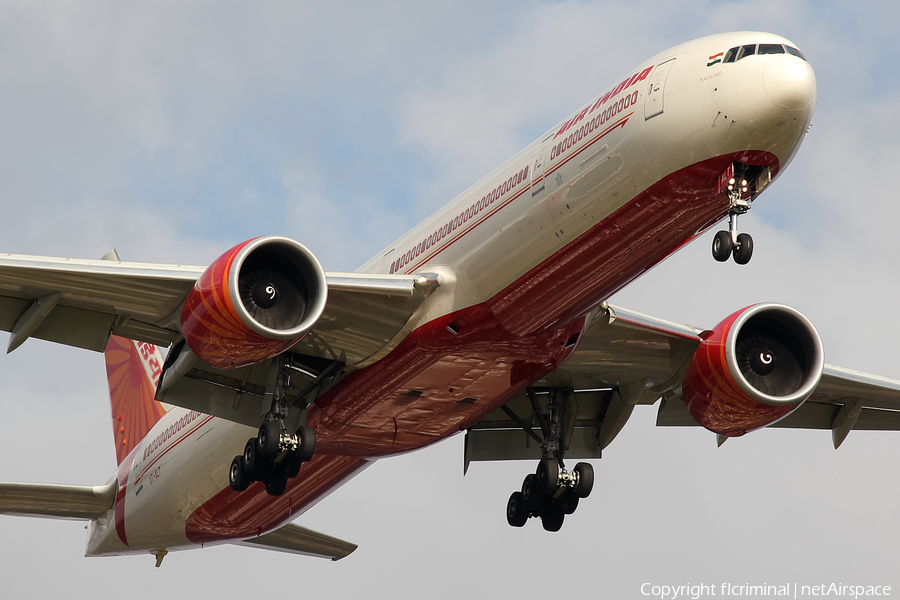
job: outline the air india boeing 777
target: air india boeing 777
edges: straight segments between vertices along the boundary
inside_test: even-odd
[[[557,531],[593,489],[591,462],[614,439],[638,404],[659,404],[659,426],[703,426],[723,440],[769,426],[832,429],[835,448],[855,429],[900,430],[900,382],[826,365],[819,336],[808,318],[779,303],[727,308],[731,314],[711,329],[680,325],[607,304],[607,299],[702,233],[728,218],[713,240],[713,258],[745,265],[752,258],[753,240],[737,223],[789,164],[805,137],[816,103],[815,73],[797,45],[775,34],[744,32],[710,36],[672,48],[631,69],[550,130],[353,273],[326,273],[308,248],[285,237],[263,236],[235,245],[207,267],[125,262],[113,251],[98,261],[10,255],[0,256],[0,328],[10,332],[9,352],[32,337],[106,353],[118,466],[106,484],[97,486],[0,484],[0,513],[88,520],[87,556],[152,553],[158,566],[168,552],[224,542],[339,559],[356,546],[290,522],[378,458],[409,452],[465,431],[465,461],[530,459],[534,467],[507,502],[507,522],[517,528],[536,517],[547,531]]]

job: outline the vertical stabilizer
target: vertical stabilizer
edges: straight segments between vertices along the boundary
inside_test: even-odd
[[[112,420],[118,465],[161,418],[166,411],[161,404],[154,399],[157,384],[163,365],[163,358],[158,348],[152,344],[111,336],[105,351],[105,355],[110,395]]]

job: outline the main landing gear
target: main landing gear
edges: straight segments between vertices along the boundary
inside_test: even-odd
[[[311,459],[315,450],[315,432],[310,426],[300,426],[294,435],[286,434],[283,421],[268,420],[264,422],[259,431],[258,436],[247,441],[242,455],[234,457],[229,470],[229,483],[234,491],[245,491],[252,481],[263,481],[268,495],[279,496],[285,491],[289,479],[297,476],[303,463]]]
[[[587,463],[577,463],[571,472],[561,467],[555,458],[542,458],[538,465],[536,473],[527,475],[523,482],[521,491],[513,492],[507,504],[507,521],[513,527],[523,527],[529,517],[540,517],[544,530],[554,532],[559,531],[563,524],[565,516],[574,514],[580,499],[588,497],[593,487],[593,467]]]
[[[246,490],[252,481],[263,481],[268,495],[279,496],[284,493],[289,479],[297,476],[303,463],[309,461],[315,452],[316,434],[312,427],[304,425],[297,427],[299,416],[295,408],[298,403],[305,405],[306,392],[317,386],[334,370],[336,363],[315,377],[313,381],[297,394],[292,394],[291,373],[300,373],[308,377],[313,375],[294,365],[289,355],[271,362],[265,397],[271,399],[270,407],[256,437],[248,440],[241,455],[234,457],[229,469],[229,482],[232,489],[239,492]],[[294,423],[289,430],[287,423]]]
[[[534,391],[530,387],[527,392],[544,438],[539,438],[524,421],[505,408],[513,419],[525,428],[528,433],[541,444],[542,457],[534,474],[525,476],[521,489],[511,495],[507,504],[507,521],[513,527],[523,527],[529,517],[540,518],[545,530],[555,532],[561,529],[566,515],[574,514],[580,499],[588,497],[592,490],[594,479],[593,467],[588,463],[577,463],[572,471],[566,470],[563,459],[574,429],[576,407],[574,390],[568,389],[551,389],[547,416],[543,413]]]

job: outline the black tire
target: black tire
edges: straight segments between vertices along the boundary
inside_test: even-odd
[[[730,232],[726,231],[718,231],[714,237],[712,245],[712,252],[714,259],[720,262],[725,262],[732,254],[734,246]]]
[[[557,487],[559,474],[558,463],[554,458],[543,458],[539,463],[536,473],[535,479],[537,483],[538,490],[545,495],[549,495],[555,492]]]
[[[270,457],[274,456],[279,452],[280,446],[280,425],[275,421],[265,421],[260,428],[258,433],[259,449],[260,453],[266,457]]]
[[[302,426],[297,429],[296,434],[300,440],[299,446],[294,453],[301,462],[309,461],[312,457],[315,451],[316,443],[316,437],[315,430],[309,426]]]
[[[567,494],[563,503],[563,510],[564,514],[569,515],[573,514],[577,508],[579,503],[579,497],[572,493]]]
[[[592,464],[580,462],[575,465],[574,471],[577,475],[578,482],[573,491],[575,495],[580,498],[587,498],[590,494],[592,490],[594,482],[594,474]]]
[[[541,515],[541,519],[544,530],[552,532],[556,532],[560,530],[563,524],[565,517],[565,513],[562,505],[555,504]]]
[[[529,513],[535,513],[543,501],[544,496],[538,488],[535,474],[528,474],[523,482],[521,492],[527,509]]]
[[[265,488],[267,493],[272,496],[281,496],[284,492],[287,486],[288,478],[286,474],[280,469],[276,469],[265,481]]]
[[[526,507],[522,492],[514,492],[509,499],[507,506],[507,518],[509,525],[516,527],[522,527],[527,522],[528,516],[528,511]]]
[[[285,472],[288,478],[291,479],[295,477],[299,474],[303,462],[295,457],[291,457],[287,463],[285,468]]]
[[[747,264],[751,259],[753,251],[753,242],[752,238],[749,234],[743,233],[737,236],[737,245],[734,247],[733,254],[734,261],[738,264],[743,265]]]
[[[260,456],[258,445],[257,438],[250,438],[245,445],[242,457],[242,466],[248,478],[252,479],[261,471],[265,461]]]
[[[243,456],[235,456],[231,464],[229,471],[229,482],[232,489],[239,492],[246,490],[250,483],[250,479],[243,466]]]

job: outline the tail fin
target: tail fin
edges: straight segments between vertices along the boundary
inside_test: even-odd
[[[117,464],[121,463],[130,452],[162,417],[166,411],[164,407],[154,399],[157,384],[163,365],[163,359],[157,347],[151,344],[136,341],[111,335],[105,351],[105,356],[110,394],[113,430],[116,444]]]

